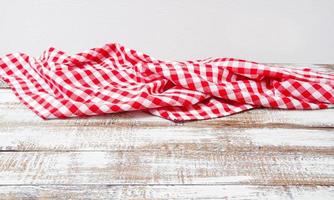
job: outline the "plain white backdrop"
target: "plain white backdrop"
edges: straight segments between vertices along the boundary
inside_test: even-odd
[[[36,56],[40,55],[42,51],[50,46],[63,50],[71,54],[94,47],[98,47],[109,42],[117,42],[159,58],[172,60],[197,59],[214,56],[243,58],[260,62],[329,63],[334,63],[334,0],[20,0],[0,0],[0,55],[20,51]]]

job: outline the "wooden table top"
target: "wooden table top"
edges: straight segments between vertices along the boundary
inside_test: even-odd
[[[0,199],[111,199],[241,199],[334,199],[334,109],[307,111],[291,111],[267,109],[259,109],[217,119],[183,123],[175,123],[140,112],[133,112],[92,117],[43,121],[21,104],[9,88],[0,82]],[[297,65],[312,67],[322,71],[334,72],[334,65]]]

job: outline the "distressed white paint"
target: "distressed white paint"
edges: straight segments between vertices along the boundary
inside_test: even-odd
[[[260,186],[238,185],[216,185],[200,186],[196,185],[186,186],[179,185],[175,186],[109,186],[102,185],[98,186],[54,186],[0,186],[0,194],[2,199],[74,199],[98,199],[102,200],[107,199],[176,199],[184,200],[189,199],[239,199],[260,200],[264,199],[279,200],[284,199],[307,200],[312,200],[316,199],[323,200],[332,200],[334,190],[333,187],[328,187],[288,186],[284,187],[280,186]]]
[[[109,152],[10,152],[2,153],[0,160],[0,185],[11,184],[130,184],[248,184],[291,185],[334,185],[334,157],[328,154],[288,152],[256,152],[233,152],[182,150],[168,151],[141,151]]]
[[[265,147],[269,149],[280,147],[284,150],[293,149],[297,151],[330,151],[334,145],[334,130],[330,129],[318,130],[293,129],[277,128],[206,128],[195,128],[184,126],[178,126],[162,128],[158,127],[141,127],[132,128],[125,126],[116,125],[103,127],[90,126],[84,127],[80,126],[74,127],[70,125],[54,127],[46,126],[20,126],[16,127],[8,126],[0,126],[0,150],[42,151],[50,151],[55,150],[59,151],[80,150],[108,151],[127,150],[167,150],[174,149],[185,150],[191,148],[201,150],[212,150],[229,151],[233,149],[236,151],[249,151],[255,148]]]
[[[242,131],[243,136],[251,143],[258,146],[282,146],[287,147],[291,146],[306,147],[318,147],[320,148],[325,147],[334,148],[334,129],[322,130],[293,129],[274,129],[264,128],[262,129],[247,129]]]
[[[88,198],[110,199],[110,192],[113,198],[126,199],[152,199],[156,198],[183,199],[205,198],[214,199],[332,199],[334,187],[321,187],[316,185],[334,185],[334,117],[334,109],[310,111],[292,111],[259,109],[218,119],[177,124],[142,112],[131,112],[92,117],[43,121],[21,104],[9,89],[0,89],[0,194],[2,199],[24,198],[28,199],[37,198],[77,199]],[[327,66],[323,66],[324,71],[330,70]],[[170,183],[177,186],[165,186]],[[37,186],[28,186],[33,183]],[[53,184],[66,184],[65,186]],[[94,184],[88,186],[83,184]]]

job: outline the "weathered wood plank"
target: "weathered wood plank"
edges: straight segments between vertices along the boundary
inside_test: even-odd
[[[268,187],[264,186],[231,185],[203,186],[199,185],[185,186],[121,186],[91,185],[89,186],[0,186],[0,193],[1,199],[7,200],[12,199],[65,199],[97,199],[101,200],[106,199],[176,199],[184,200],[189,199],[243,199],[256,200],[267,199],[276,200],[286,199],[303,200],[311,199],[324,200],[333,200],[334,187],[330,187],[318,186],[314,187],[296,186],[283,187],[279,186]]]
[[[107,115],[79,118],[74,118],[63,120],[42,120],[24,106],[19,101],[11,91],[7,89],[0,89],[0,127],[8,126],[25,127],[58,126],[56,127],[67,126],[95,126],[99,127],[122,126],[158,127],[165,126],[206,127],[210,126],[218,128],[227,127],[243,127],[247,128],[262,127],[304,128],[318,127],[329,128],[334,128],[334,109],[304,111],[298,110],[288,110],[258,109],[245,112],[226,117],[209,120],[181,123],[176,123],[138,111],[112,114]]]
[[[196,128],[180,126],[143,128],[139,127],[114,127],[113,125],[104,127],[78,126],[20,126],[0,126],[0,152],[3,151],[116,151],[139,150],[170,151],[174,150],[213,151],[284,151],[307,152],[325,152],[334,153],[334,129],[314,129],[310,130],[304,129],[266,128],[216,128],[212,127],[200,128]]]
[[[177,151],[170,150],[156,151],[99,152],[2,152],[0,158],[0,185],[17,184],[235,184],[276,185],[334,185],[334,157],[332,153],[324,154],[319,154],[315,152],[300,153],[290,152],[259,152],[255,150],[251,152],[196,151],[185,149]]]
[[[241,191],[248,191],[243,188],[236,189],[238,197],[258,199],[264,194],[272,194],[276,198],[283,197],[304,199],[311,196],[332,197],[333,187],[305,187],[305,185],[334,185],[334,179],[334,117],[334,110],[298,111],[268,110],[255,110],[219,119],[178,124],[139,112],[126,113],[76,119],[43,121],[19,103],[15,96],[7,89],[0,89],[0,171],[0,196],[3,188],[4,194],[27,195],[19,192],[10,192],[15,186],[8,186],[12,184],[37,184],[36,186],[19,186],[24,191],[40,190],[32,194],[43,194],[45,199],[54,194],[47,192],[64,193],[69,190],[79,196],[88,193],[78,193],[80,187],[94,187],[96,186],[71,186],[66,184],[133,184],[138,186],[97,186],[89,189],[101,194],[115,193],[120,195],[133,194],[139,191],[139,199],[144,194],[155,194],[146,198],[154,197],[165,198],[164,194],[173,197],[174,193],[166,185],[156,192],[153,188],[161,186],[139,186],[141,184],[201,184],[196,186],[205,188],[195,190],[205,198],[216,198],[214,191],[220,191],[222,198],[227,198],[224,193],[229,193],[230,189],[226,189],[224,185],[213,184],[237,184],[229,187],[237,187],[241,184],[282,185],[304,185],[293,189],[282,187],[265,187],[265,191],[257,189],[249,191],[244,197],[239,195]],[[180,191],[190,195],[195,195],[194,190],[184,188]],[[38,186],[38,184],[64,184],[64,186]],[[331,70],[332,66],[323,65],[323,71]],[[179,195],[174,198],[185,199],[186,196]],[[206,187],[224,187],[211,189]],[[306,193],[301,188],[308,188]],[[242,185],[242,187],[256,187]],[[26,197],[36,197],[32,195]]]

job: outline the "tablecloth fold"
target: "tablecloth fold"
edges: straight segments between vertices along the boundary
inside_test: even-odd
[[[177,121],[207,119],[225,116],[253,108],[310,109],[324,109],[334,106],[334,74],[321,72],[305,68],[276,67],[249,61],[232,58],[211,58],[199,60],[176,62],[159,60],[116,43],[111,43],[99,48],[94,48],[84,52],[73,55],[69,55],[52,47],[45,51],[39,59],[22,53],[14,53],[0,57],[0,78],[4,80],[23,103],[43,119],[62,118],[141,110],[170,120]]]

